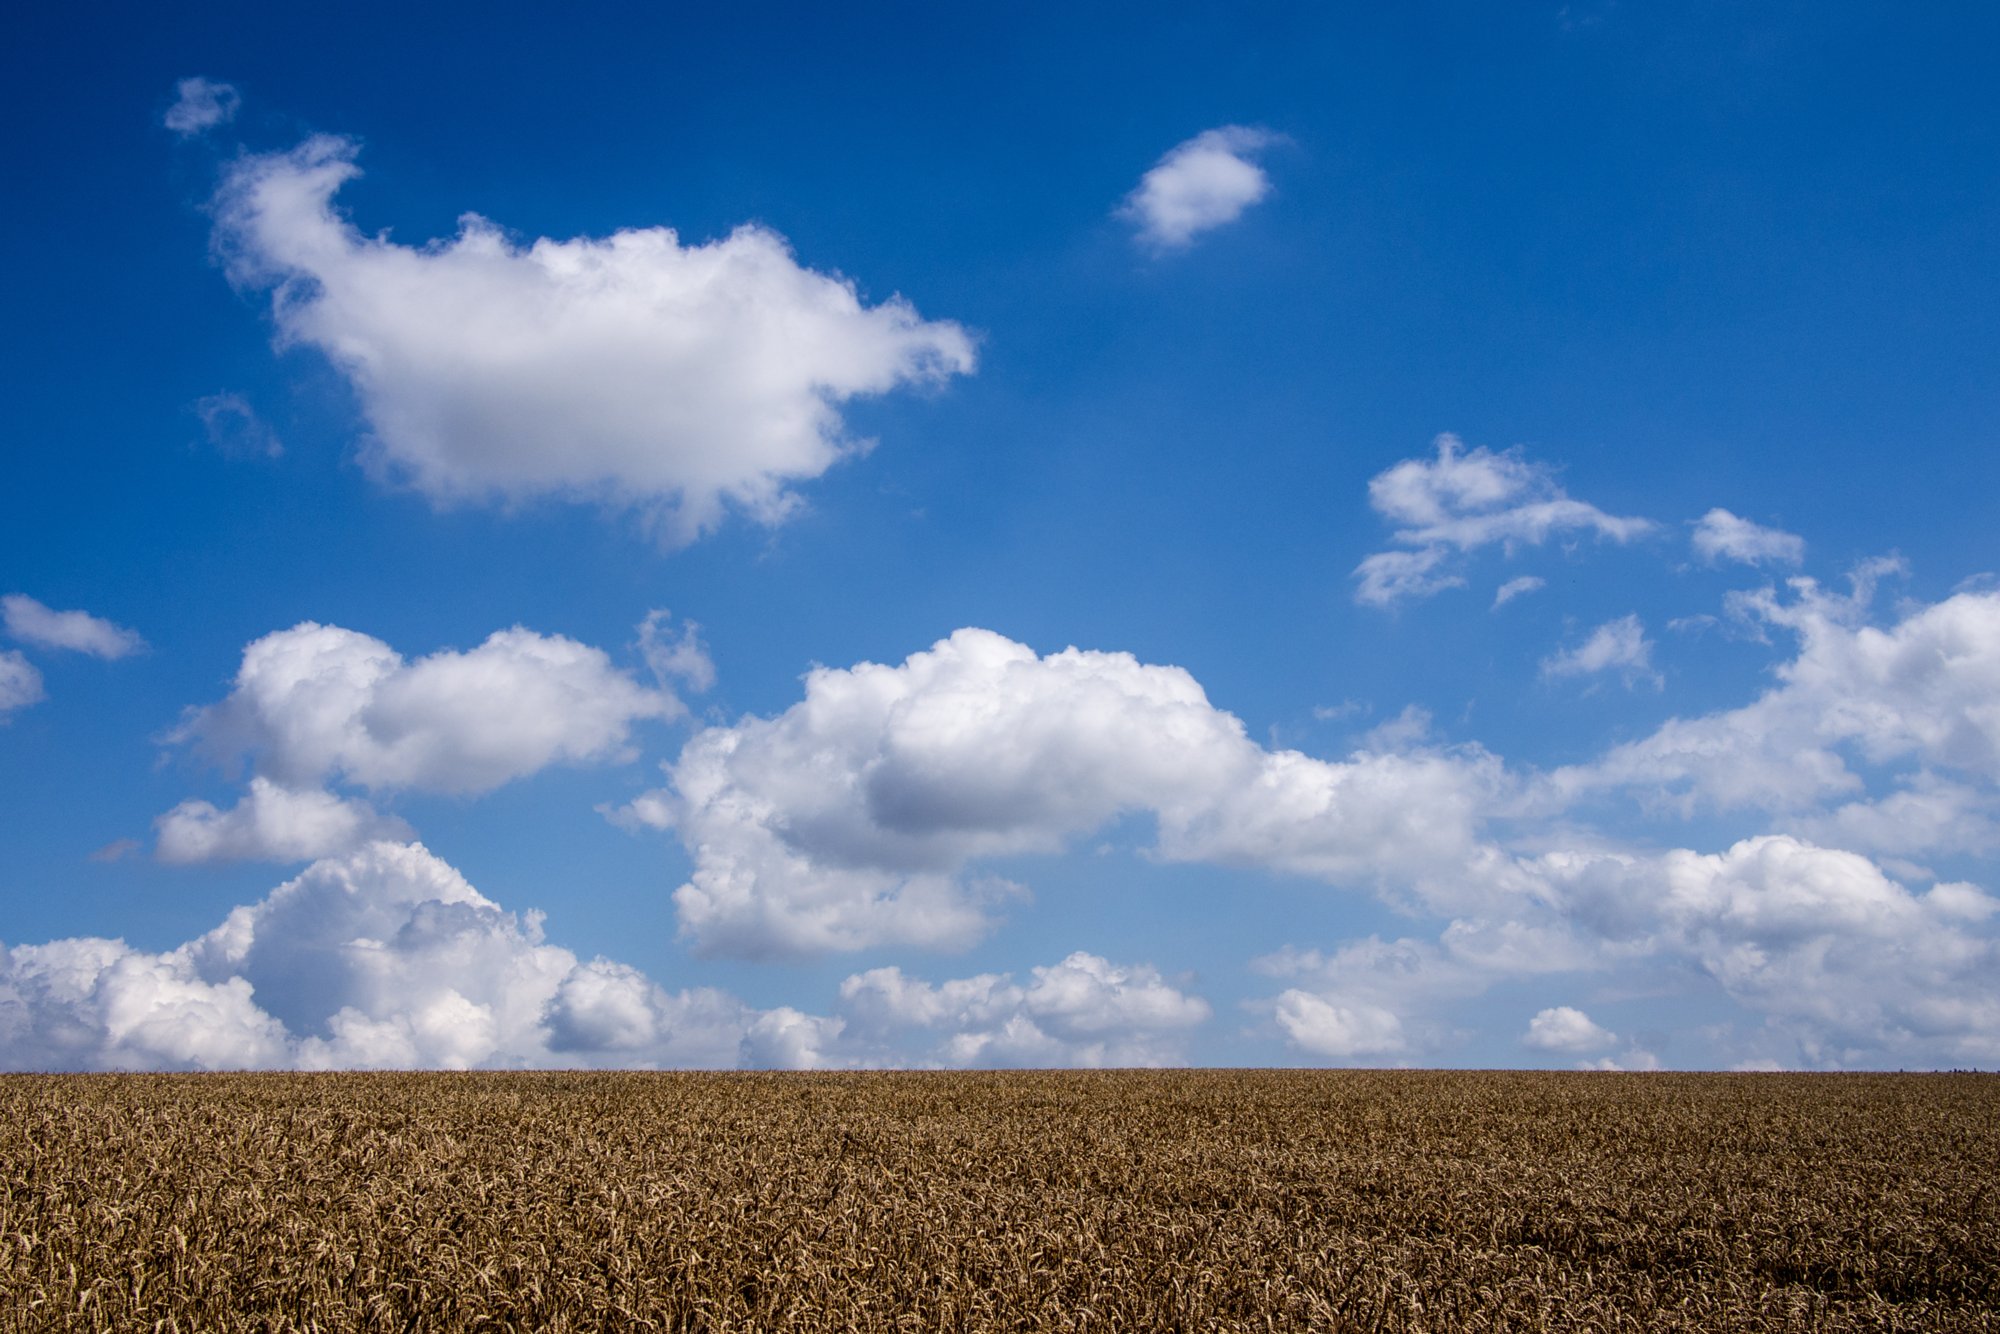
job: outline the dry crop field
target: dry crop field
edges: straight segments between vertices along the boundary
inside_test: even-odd
[[[358,1330],[1939,1330],[2000,1328],[2000,1077],[1180,1071],[1104,1073],[0,1076],[0,1330]]]

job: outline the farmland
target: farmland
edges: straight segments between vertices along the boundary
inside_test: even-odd
[[[1477,1330],[2000,1329],[2000,1077],[1175,1071],[1090,1073],[197,1075],[0,1076],[0,1330]]]

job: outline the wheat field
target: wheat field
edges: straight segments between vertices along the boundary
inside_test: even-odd
[[[1090,1073],[169,1075],[0,1076],[0,1330],[705,1330],[1990,1330],[2000,1326],[2000,1077],[1179,1071]]]

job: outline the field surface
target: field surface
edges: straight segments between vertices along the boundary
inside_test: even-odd
[[[2000,1077],[1178,1071],[1154,1073],[0,1076],[0,1330],[1705,1330],[2000,1330]]]

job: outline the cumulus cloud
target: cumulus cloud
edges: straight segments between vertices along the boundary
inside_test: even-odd
[[[1828,810],[1794,815],[1785,822],[1791,831],[1832,846],[1891,856],[1954,854],[1986,855],[2000,849],[2000,792],[1921,769],[1897,778],[1889,792],[1865,795]]]
[[[1982,1066],[2000,1058],[2000,995],[1992,980],[2000,952],[1991,930],[2000,902],[1975,885],[1952,881],[1913,891],[1866,857],[1783,834],[1746,838],[1719,852],[1618,848],[1583,840],[1550,852],[1483,855],[1466,864],[1464,876],[1488,884],[1483,903],[1454,918],[1435,941],[1367,937],[1331,951],[1288,949],[1255,962],[1256,971],[1299,982],[1267,1001],[1277,1032],[1308,1056],[1356,1062],[1435,1060],[1456,1050],[1469,1036],[1450,1021],[1450,1003],[1485,995],[1498,984],[1532,977],[1610,972],[1652,976],[1652,986],[1684,989],[1693,975],[1762,1022],[1734,1043],[1745,1059],[1775,1059],[1789,1067],[1836,1068],[1892,1063]],[[1572,1007],[1553,1007],[1535,1016],[1522,1040],[1532,1050],[1572,1056],[1601,1054],[1621,1040]],[[1632,1044],[1629,1050],[1594,1062],[1600,1068],[1657,1069],[1659,1056]]]
[[[1531,462],[1517,450],[1495,453],[1482,447],[1466,452],[1458,437],[1446,433],[1437,437],[1435,458],[1405,460],[1378,474],[1369,484],[1370,505],[1387,521],[1397,526],[1392,539],[1402,547],[1370,555],[1355,569],[1358,602],[1385,607],[1406,599],[1424,597],[1465,582],[1455,557],[1496,544],[1510,554],[1521,546],[1539,546],[1555,536],[1577,533],[1625,544],[1657,527],[1644,518],[1615,516],[1567,495],[1546,466]]]
[[[164,126],[181,138],[190,138],[233,120],[240,106],[240,96],[237,89],[230,84],[192,76],[179,81],[176,87],[176,99],[162,118]]]
[[[409,837],[408,827],[357,799],[345,799],[319,789],[293,790],[256,775],[236,805],[226,811],[200,799],[186,801],[156,819],[156,855],[164,862],[183,864],[249,860],[305,861],[329,856],[379,838]]]
[[[1735,617],[1798,640],[1797,654],[1775,668],[1776,683],[1751,705],[1672,722],[1587,764],[1520,778],[1513,797],[1492,804],[1452,881],[1462,894],[1455,904],[1431,888],[1412,906],[1452,918],[1438,942],[1357,940],[1329,955],[1293,950],[1264,971],[1306,980],[1270,1001],[1276,1030],[1304,1053],[1340,1060],[1420,1060],[1450,1053],[1457,1042],[1445,1005],[1537,971],[1650,970],[1650,986],[1674,991],[1698,976],[1759,1022],[1729,1039],[1727,1057],[1804,1068],[1898,1064],[1985,1065],[2000,1055],[2000,992],[1994,985],[1996,901],[1981,887],[1932,874],[1899,858],[1986,854],[2000,842],[2000,594],[1974,589],[1875,624],[1868,608],[1877,564],[1860,570],[1852,596],[1837,596],[1804,579],[1733,599]],[[1641,816],[1761,812],[1773,826],[1715,852],[1648,846],[1579,823],[1591,805],[1615,794],[1636,798]],[[1611,1041],[1589,1054],[1607,1068],[1653,1068],[1658,1053]],[[1469,950],[1464,942],[1511,931],[1540,937],[1534,949]],[[1597,666],[1609,671],[1635,655],[1607,649]]]
[[[4,722],[12,712],[41,701],[46,697],[41,673],[18,651],[0,650],[0,722]]]
[[[198,1069],[264,1068],[285,1063],[289,1050],[283,1027],[254,1003],[249,983],[236,979],[215,986],[198,977],[184,953],[154,954],[134,950],[117,940],[74,938],[38,945],[17,946],[0,955],[0,1063],[13,1070]]]
[[[1524,864],[1567,918],[1636,954],[1685,959],[1707,974],[1733,999],[1759,1015],[1804,1066],[1876,1062],[1893,1053],[1912,1061],[1979,1065],[2000,1057],[2000,995],[1991,982],[2000,953],[1984,926],[2000,909],[2000,902],[1968,883],[1943,883],[1919,895],[1891,878],[1865,857],[1784,835],[1759,835],[1710,855],[1683,849],[1657,853],[1550,853]]]
[[[470,651],[442,650],[410,662],[383,641],[340,627],[309,622],[264,636],[247,646],[228,698],[194,712],[169,736],[227,764],[247,756],[258,773],[293,789],[311,788],[333,778],[373,790],[413,789],[458,794],[482,793],[556,763],[584,763],[627,758],[629,733],[635,721],[677,717],[684,709],[671,695],[642,686],[612,664],[605,652],[559,635],[544,636],[520,627],[499,631]]]
[[[1434,941],[1408,937],[1385,940],[1376,935],[1352,941],[1331,952],[1290,947],[1252,961],[1253,972],[1297,982],[1269,1002],[1278,1032],[1298,1051],[1317,1058],[1352,1063],[1409,1063],[1446,1053],[1465,1036],[1444,1015],[1448,1004],[1484,994],[1498,982],[1545,974],[1570,973],[1602,967],[1602,951],[1541,905],[1518,899],[1506,905],[1512,918],[1458,918]],[[1474,858],[1466,874],[1478,875],[1485,859]]]
[[[585,1063],[611,1044],[556,1046],[556,1001],[565,988],[587,988],[590,972],[609,968],[542,941],[537,917],[506,913],[420,845],[379,842],[315,864],[261,900],[233,910],[217,928],[175,950],[154,954],[107,940],[69,940],[15,948],[0,958],[0,1061],[12,1068],[340,1068],[508,1066]],[[640,1058],[717,1054],[704,1020],[722,1028],[732,1065],[747,1021],[741,1007],[717,1006],[711,998],[653,992],[647,998],[653,1023]],[[691,1014],[697,1019],[683,1043],[664,1024]]]
[[[1798,633],[1804,645],[1764,701],[1614,749],[1595,764],[1545,774],[1513,773],[1483,749],[1433,745],[1421,711],[1410,711],[1338,761],[1259,745],[1181,669],[1075,648],[1044,655],[989,631],[963,630],[898,664],[815,669],[790,710],[699,731],[667,767],[668,783],[624,810],[625,821],[675,831],[694,863],[675,900],[684,937],[702,952],[765,957],[895,945],[953,949],[977,938],[1018,888],[982,878],[982,861],[1064,850],[1122,816],[1150,820],[1148,856],[1303,876],[1445,924],[1437,937],[1373,938],[1265,961],[1288,985],[1265,1002],[1274,1032],[1309,1057],[1350,1061],[1415,1061],[1449,1053],[1466,1039],[1450,1008],[1521,977],[1643,968],[1658,988],[1712,987],[1766,1025],[1731,1055],[1807,1066],[1865,1064],[1904,1052],[1961,1064],[2000,1039],[1989,897],[1977,887],[1863,855],[1991,846],[2000,738],[1982,732],[1999,691],[1983,650],[2000,642],[2000,594],[1967,592],[1880,629],[1865,624],[1865,597],[1831,598],[1800,580],[1789,598],[1756,593],[1737,612]],[[1780,826],[1711,853],[1602,833],[1582,820],[1591,802],[1631,790],[1648,813],[1728,798],[1781,815]],[[865,1060],[865,1014],[907,992],[909,1014],[947,1005],[939,988],[908,987],[901,973],[875,973],[826,1050]],[[1601,651],[1578,654],[1593,671],[1650,669],[1636,618]],[[1658,1058],[1623,1043],[1590,1053],[1633,1068]],[[954,996],[983,996],[1001,983],[969,978]],[[960,1041],[994,1054],[1014,1050],[991,1036]]]
[[[600,650],[560,636],[544,636],[519,627],[497,632],[471,651],[442,650],[411,662],[379,639],[343,628],[307,622],[248,644],[228,697],[193,711],[165,739],[191,747],[227,769],[247,763],[252,773],[244,796],[228,811],[196,799],[184,803],[157,819],[157,856],[171,863],[255,859],[287,861],[329,856],[375,839],[404,836],[408,829],[362,800],[329,791],[336,782],[379,792],[409,790],[477,795],[555,764],[611,763],[631,758],[630,731],[640,720],[677,718],[685,709],[670,692],[643,687]]]
[[[1694,526],[1691,543],[1695,553],[1710,565],[1726,561],[1752,565],[1767,563],[1797,565],[1803,562],[1805,547],[1803,538],[1785,531],[1756,524],[1719,507],[1710,509]]]
[[[1360,752],[1342,763],[1259,747],[1181,668],[1143,664],[1128,654],[1069,649],[1046,656],[989,631],[966,628],[898,665],[815,670],[807,677],[804,699],[780,716],[700,731],[668,768],[669,784],[626,807],[626,821],[674,829],[695,860],[694,876],[674,894],[683,933],[703,951],[753,956],[855,949],[886,943],[949,949],[969,944],[990,926],[989,907],[1010,889],[965,874],[979,859],[1060,849],[1125,812],[1150,812],[1159,828],[1154,854],[1168,859],[1263,867],[1370,886],[1387,874],[1410,880],[1467,856],[1478,815],[1507,782],[1496,761],[1477,751]]]
[[[1294,1046],[1315,1056],[1338,1060],[1398,1056],[1408,1050],[1400,1017],[1384,1007],[1366,1002],[1343,1004],[1335,999],[1298,989],[1288,989],[1277,998],[1275,1010],[1277,1024]]]
[[[1253,159],[1255,154],[1277,142],[1279,137],[1264,129],[1232,125],[1207,130],[1171,149],[1145,174],[1118,213],[1137,227],[1140,241],[1158,251],[1186,248],[1198,235],[1235,221],[1246,209],[1265,198],[1271,188],[1267,174]]]
[[[1075,952],[1056,965],[1034,967],[1026,984],[1018,984],[1007,974],[985,974],[935,985],[905,976],[898,967],[879,968],[846,979],[840,991],[845,1030],[858,1044],[899,1041],[912,1032],[938,1035],[927,1059],[945,1066],[1106,1067],[1159,1066],[1184,1062],[1183,1035],[1211,1015],[1207,1003],[1174,987],[1150,966],[1121,966],[1087,952]]]
[[[1868,623],[1866,596],[1831,596],[1810,579],[1793,579],[1788,598],[1771,589],[1734,600],[1736,611],[1763,627],[1789,632],[1799,640],[1798,655],[1776,668],[1778,683],[1750,705],[1691,718],[1674,718],[1647,737],[1615,748],[1596,762],[1559,771],[1553,777],[1568,794],[1620,788],[1679,809],[1757,809],[1808,814],[1826,801],[1869,802],[1870,774],[1911,774],[1920,787],[1937,770],[1966,776],[1989,789],[2000,777],[2000,592],[1965,592],[1908,613],[1886,628]],[[1843,819],[1857,823],[1863,812],[1852,809]]]
[[[0,597],[0,619],[8,635],[21,642],[42,648],[74,651],[111,661],[145,651],[145,640],[135,632],[80,610],[55,611],[29,596],[19,593]]]
[[[1178,990],[1147,966],[1120,966],[1084,952],[1035,970],[1025,986],[999,974],[930,985],[885,968],[851,978],[840,989],[839,1013],[818,1016],[787,1007],[759,1011],[716,989],[668,990],[636,969],[601,957],[586,961],[544,938],[539,915],[507,912],[420,844],[379,841],[318,862],[177,950],[152,954],[114,940],[72,939],[0,951],[0,1069],[442,1068],[579,1066],[821,1067],[921,1064],[1147,1064],[1181,1059],[1177,1039],[1209,1016],[1207,1004]]]
[[[847,401],[972,371],[973,341],[956,323],[926,321],[900,296],[867,306],[852,281],[800,266],[781,236],[747,225],[718,240],[686,246],[670,228],[620,230],[609,237],[517,242],[490,221],[468,213],[453,239],[416,248],[362,233],[335,210],[334,195],[358,174],[354,142],[320,135],[287,152],[244,157],[230,169],[215,199],[216,239],[238,284],[270,289],[281,342],[320,349],[352,383],[373,434],[365,458],[377,475],[407,483],[437,503],[517,503],[545,495],[640,510],[668,542],[684,543],[715,527],[732,505],[759,523],[777,523],[799,503],[793,488],[868,446],[846,434],[840,410]]]
[[[1601,1027],[1582,1011],[1570,1006],[1544,1008],[1532,1018],[1522,1040],[1523,1045],[1539,1051],[1578,1054],[1594,1052],[1615,1045],[1618,1035]]]
[[[113,940],[75,939],[15,948],[0,955],[0,1064],[10,1068],[109,1069],[356,1068],[682,1064],[732,1066],[743,1063],[759,1013],[712,990],[668,993],[635,972],[601,959],[587,962],[543,940],[538,915],[505,912],[419,844],[377,842],[313,865],[257,902],[237,908],[216,928],[175,950],[152,954]]]
[[[1644,682],[1658,688],[1664,681],[1651,662],[1653,642],[1645,636],[1643,624],[1635,613],[1598,626],[1581,644],[1554,654],[1542,661],[1541,670],[1544,677],[1557,678],[1617,673],[1628,687]]]

